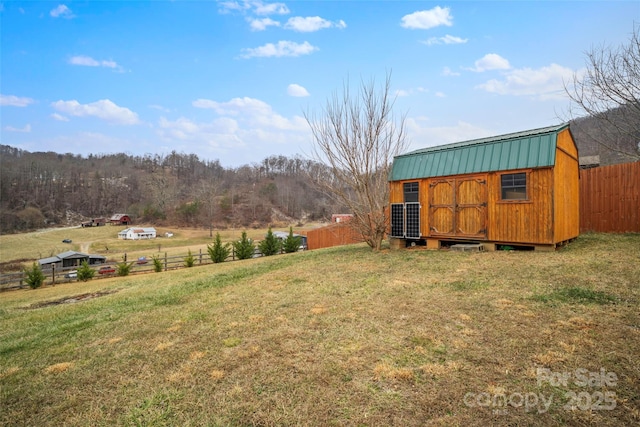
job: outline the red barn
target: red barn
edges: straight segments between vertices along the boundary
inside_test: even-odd
[[[130,216],[126,214],[115,214],[110,218],[109,223],[112,225],[128,225],[132,223]]]

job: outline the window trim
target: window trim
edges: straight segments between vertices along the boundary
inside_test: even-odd
[[[416,202],[419,203],[420,201],[420,182],[418,181],[409,181],[403,183],[402,191],[403,197],[403,203],[412,203]],[[413,200],[408,201],[406,197],[407,193],[405,189],[407,185],[412,185],[415,184],[416,190],[415,192],[411,192],[408,194],[415,194],[417,195],[417,199],[415,201]]]
[[[531,170],[517,170],[515,171],[508,171],[498,174],[498,203],[531,203],[530,196],[530,176]],[[516,175],[519,174],[525,174],[525,198],[519,199],[504,199],[502,196],[503,194],[502,177],[506,175]]]

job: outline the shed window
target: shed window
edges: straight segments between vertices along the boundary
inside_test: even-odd
[[[514,174],[505,174],[501,175],[501,200],[527,200],[527,173],[516,173]]]
[[[420,183],[416,182],[403,183],[404,203],[419,202],[419,184]]]

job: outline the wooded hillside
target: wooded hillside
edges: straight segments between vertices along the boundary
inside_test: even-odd
[[[6,233],[58,225],[79,225],[82,220],[94,217],[109,217],[116,213],[128,213],[136,223],[165,224],[204,227],[241,227],[260,226],[281,220],[288,221],[306,221],[326,218],[341,209],[312,187],[312,177],[328,172],[323,165],[297,157],[271,156],[259,163],[235,168],[225,168],[217,161],[202,161],[197,155],[172,152],[168,155],[133,156],[125,154],[112,154],[83,156],[48,152],[32,153],[0,144],[0,232]]]

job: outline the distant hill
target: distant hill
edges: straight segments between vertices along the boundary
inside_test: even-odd
[[[311,221],[328,218],[342,209],[313,187],[311,177],[329,173],[324,165],[298,157],[271,156],[258,163],[235,168],[225,168],[216,161],[202,161],[197,155],[172,152],[167,156],[156,155],[134,156],[123,154],[79,156],[67,153],[41,152],[32,153],[0,144],[0,232],[6,233],[59,225],[79,225],[82,220],[98,217],[109,217],[117,213],[126,213],[134,219],[134,223],[163,224],[204,227],[263,227],[270,224]]]
[[[570,127],[578,148],[580,157],[593,156],[599,156],[601,166],[640,160],[640,134],[636,131],[640,129],[640,108],[629,106],[608,111],[606,117],[585,117],[570,121]],[[621,133],[609,122],[618,120],[628,123],[630,131]],[[624,153],[635,154],[635,157]]]

